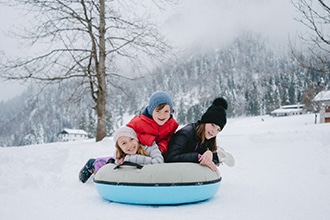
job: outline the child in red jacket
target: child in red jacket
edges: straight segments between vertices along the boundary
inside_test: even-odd
[[[150,98],[148,106],[145,109],[142,114],[131,119],[131,121],[126,125],[134,129],[141,144],[148,146],[151,146],[155,141],[158,146],[163,156],[166,154],[169,141],[171,137],[175,132],[178,126],[178,122],[173,118],[173,103],[171,97],[167,93],[162,91],[159,91],[152,94]]]

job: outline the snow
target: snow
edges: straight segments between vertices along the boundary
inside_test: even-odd
[[[72,129],[64,128],[61,133],[72,134],[78,134],[87,135],[87,132],[83,130],[79,129]]]
[[[318,101],[325,101],[330,100],[330,90],[328,91],[322,91],[317,94],[314,98],[313,101],[317,102]]]
[[[315,115],[309,114],[296,116],[284,117],[268,117],[270,116],[229,119],[225,129],[219,134],[218,139],[222,147],[233,154],[236,160],[236,166],[231,168],[222,165],[219,169],[223,178],[218,193],[208,201],[192,204],[173,206],[146,206],[122,204],[105,201],[98,195],[92,180],[84,184],[78,181],[78,172],[87,160],[92,157],[106,156],[114,152],[112,137],[96,143],[92,139],[78,142],[44,144],[22,147],[0,148],[0,192],[1,198],[0,219],[78,219],[82,220],[115,219],[247,219],[328,219],[330,199],[330,137],[329,133],[330,123],[314,124]]]

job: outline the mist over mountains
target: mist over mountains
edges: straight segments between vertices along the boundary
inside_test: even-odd
[[[228,117],[253,116],[264,115],[283,105],[302,102],[304,94],[312,87],[329,84],[330,76],[306,70],[298,66],[292,59],[287,49],[281,50],[259,34],[245,33],[235,39],[228,45],[207,50],[198,50],[180,57],[176,61],[156,67],[151,74],[147,75],[140,79],[131,80],[115,77],[109,78],[107,108],[107,135],[111,135],[116,128],[124,123],[123,116],[139,114],[148,103],[148,99],[153,92],[160,90],[167,91],[173,98],[175,112],[174,116],[181,125],[198,120],[202,114],[215,97],[221,96],[226,98],[229,104]],[[71,82],[52,87],[48,87],[40,92],[35,86],[31,86],[25,93],[6,102],[0,102],[0,146],[18,146],[59,141],[58,134],[63,128],[78,128],[86,130],[93,139],[96,126],[96,118],[88,90],[76,90],[75,82]]]

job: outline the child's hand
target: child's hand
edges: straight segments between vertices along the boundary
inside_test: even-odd
[[[124,159],[125,159],[123,156],[122,158],[118,159],[118,164],[123,164],[124,163]]]
[[[208,167],[213,171],[216,171],[217,169],[217,168],[213,161],[212,162],[213,157],[213,153],[209,150],[207,150],[200,158],[199,160],[200,164]]]
[[[213,153],[209,150],[208,150],[204,152],[201,156],[199,160],[200,163],[205,164],[211,161],[212,161],[213,157]]]

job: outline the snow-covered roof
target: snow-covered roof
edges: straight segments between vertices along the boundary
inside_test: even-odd
[[[317,94],[313,99],[313,101],[317,102],[320,101],[326,101],[330,100],[330,90],[326,91],[322,91]]]
[[[277,109],[271,112],[272,114],[277,113],[284,113],[295,112],[299,112],[303,110],[300,108],[279,108],[281,109]]]
[[[299,109],[304,108],[305,105],[303,104],[297,104],[293,105],[287,105],[281,106],[281,109]]]
[[[294,112],[298,112],[302,111],[305,105],[303,104],[297,104],[293,105],[285,105],[280,107],[280,108],[275,110],[271,112],[272,114],[279,113],[285,113]]]
[[[66,128],[64,129],[59,133],[62,134],[80,134],[87,135],[87,132],[83,130],[79,129],[70,129]]]

